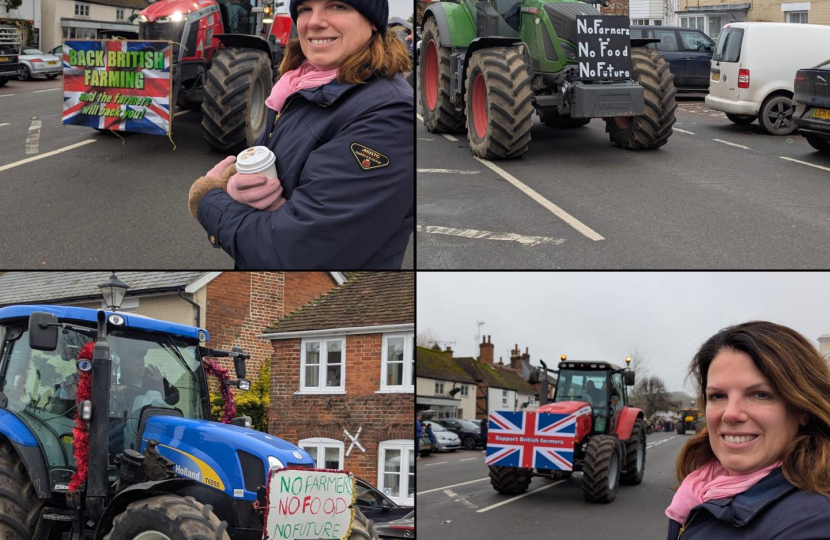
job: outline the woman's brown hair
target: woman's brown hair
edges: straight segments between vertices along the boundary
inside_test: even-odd
[[[364,83],[373,72],[376,76],[392,78],[399,73],[409,72],[412,68],[406,46],[401,41],[393,32],[388,32],[384,35],[374,31],[367,47],[346,59],[339,69],[337,80],[341,83]],[[299,38],[295,38],[287,45],[285,54],[280,67],[280,75],[299,67],[306,58],[302,51]]]
[[[807,425],[801,426],[793,441],[789,444],[782,462],[783,475],[790,483],[803,490],[830,496],[830,369],[827,362],[806,338],[790,328],[766,321],[752,321],[723,329],[705,342],[695,356],[690,367],[689,376],[694,379],[699,399],[705,411],[708,369],[714,358],[722,351],[727,350],[746,353],[758,369],[770,382],[775,392],[790,406],[810,415]],[[709,433],[705,429],[688,440],[682,449],[676,467],[676,477],[681,482],[689,474],[715,458],[709,440]]]

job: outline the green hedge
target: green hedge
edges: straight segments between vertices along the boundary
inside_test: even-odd
[[[260,369],[258,381],[253,382],[249,391],[236,391],[234,395],[237,416],[250,416],[252,420],[252,428],[267,433],[268,408],[270,401],[270,369],[266,363]],[[211,393],[211,411],[214,419],[221,420],[224,413],[224,401],[221,396]]]

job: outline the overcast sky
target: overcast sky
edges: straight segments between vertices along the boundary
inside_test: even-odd
[[[422,273],[417,274],[417,333],[429,328],[442,341],[451,342],[457,356],[478,356],[478,349],[474,348],[477,320],[485,321],[481,334],[492,336],[495,358],[509,359],[509,352],[517,343],[523,352],[527,346],[534,366],[541,357],[551,367],[563,353],[570,359],[604,360],[623,365],[625,356],[637,350],[646,359],[650,373],[663,379],[669,391],[692,390],[684,382],[690,360],[701,344],[723,327],[750,320],[763,319],[786,325],[800,332],[818,347],[818,337],[830,333],[830,274],[826,273],[508,273]]]
[[[414,13],[414,0],[389,0],[389,14],[390,18],[394,16],[401,17],[406,20]]]

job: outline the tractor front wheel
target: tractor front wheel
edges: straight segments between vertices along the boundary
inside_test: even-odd
[[[217,51],[213,57],[204,90],[204,96],[201,108],[203,117],[202,124],[205,139],[211,147],[223,152],[232,152],[252,146],[256,139],[264,128],[267,120],[265,101],[272,89],[271,59],[263,51],[235,48],[224,48]]]
[[[227,522],[220,520],[212,510],[212,505],[204,505],[191,497],[181,497],[173,495],[163,495],[131,503],[123,512],[115,517],[112,528],[103,540],[132,540],[139,537],[145,540],[185,540],[196,538],[207,540],[230,540],[227,530]]]
[[[620,479],[620,464],[617,449],[617,438],[607,435],[596,435],[589,441],[583,466],[583,473],[582,486],[584,498],[589,502],[608,503],[615,499]]]
[[[451,81],[450,62],[451,50],[441,44],[437,21],[431,16],[424,24],[419,71],[421,77],[420,92],[424,124],[428,131],[433,132],[457,133],[463,131],[465,123],[463,111],[457,111],[451,100]]]
[[[644,475],[644,471],[646,454],[646,432],[644,420],[638,418],[635,423],[630,437],[626,443],[625,467],[626,471],[621,477],[621,483],[628,485],[637,485],[641,483]]]
[[[533,107],[532,102],[533,97],[530,74],[521,49],[517,47],[484,49],[474,52],[467,68],[466,91],[467,125],[470,148],[477,157],[488,159],[509,159],[521,156],[528,150],[531,137]]]
[[[672,133],[672,127],[675,121],[676,104],[675,99],[676,90],[673,83],[674,77],[671,73],[669,64],[659,52],[650,48],[636,47],[631,49],[631,56],[634,78],[644,89],[644,114],[636,117],[628,117],[606,118],[606,130],[609,134],[611,142],[617,147],[631,150],[654,149],[664,145]]]
[[[0,439],[0,539],[7,540],[32,540],[34,532],[34,528],[43,507],[43,502],[39,500],[34,487],[28,476],[25,467],[12,446],[6,439]]]
[[[510,467],[489,466],[489,475],[491,480],[491,484],[499,493],[511,495],[524,493],[527,489],[531,481],[531,477],[530,470]]]

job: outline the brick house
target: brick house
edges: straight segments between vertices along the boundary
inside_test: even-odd
[[[159,319],[206,328],[210,334],[210,346],[226,350],[233,346],[240,346],[252,357],[248,364],[248,378],[255,381],[262,361],[270,358],[273,351],[268,343],[256,337],[264,328],[298,307],[344,283],[347,276],[337,272],[118,272],[117,277],[130,286],[120,310]],[[98,309],[104,307],[99,285],[109,278],[111,272],[7,272],[0,275],[0,306],[15,304],[46,304],[69,305]],[[226,367],[234,367],[231,359],[218,359]]]
[[[304,447],[317,461],[318,467],[348,470],[367,480],[400,504],[414,505],[414,469],[415,465],[413,431],[414,387],[414,275],[410,273],[366,273],[357,273],[353,279],[277,321],[260,336],[269,341],[274,350],[271,374],[271,387],[268,431]]]

